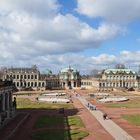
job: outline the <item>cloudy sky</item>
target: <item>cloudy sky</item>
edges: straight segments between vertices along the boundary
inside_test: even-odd
[[[35,64],[42,70],[46,69],[50,69],[54,72],[58,71],[62,68],[68,67],[70,65],[84,73],[88,72],[92,69],[112,66],[118,63],[123,63],[136,69],[140,62],[140,0],[0,0],[0,66],[17,67],[29,67]]]

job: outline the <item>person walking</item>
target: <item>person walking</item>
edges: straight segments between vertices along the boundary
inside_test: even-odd
[[[96,105],[93,105],[93,110],[96,110]]]
[[[103,115],[103,119],[106,120],[107,118],[107,113],[104,113]]]
[[[89,108],[90,103],[89,105],[89,101],[87,105]]]

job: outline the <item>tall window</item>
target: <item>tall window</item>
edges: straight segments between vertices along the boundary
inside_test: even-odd
[[[19,79],[19,75],[17,75],[17,79]]]
[[[18,88],[19,86],[19,82],[18,81],[16,85],[17,85]]]
[[[33,75],[31,75],[31,79],[33,79]]]
[[[30,75],[28,75],[28,79],[30,79]]]
[[[15,79],[15,75],[13,75],[13,79]]]
[[[35,75],[35,79],[37,79],[37,75]]]
[[[31,87],[33,87],[33,82],[31,82]]]
[[[41,87],[41,83],[39,81],[38,85],[39,84],[38,86]]]
[[[30,82],[28,82],[28,87],[30,87]]]
[[[37,82],[35,82],[35,87],[37,87]]]

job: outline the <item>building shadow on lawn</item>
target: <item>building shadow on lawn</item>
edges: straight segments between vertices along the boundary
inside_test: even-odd
[[[72,131],[69,122],[68,117],[77,115],[78,111],[78,110],[74,108],[72,109],[60,108],[54,109],[50,109],[38,108],[40,109],[32,108],[28,108],[24,109],[24,108],[22,109],[17,109],[17,113],[20,114],[29,114],[29,117],[23,122],[19,128],[11,138],[11,140],[19,140],[25,139],[28,140],[32,139],[43,140],[72,140],[71,131]],[[74,131],[73,134],[80,133],[76,131]],[[21,138],[22,136],[22,139]]]

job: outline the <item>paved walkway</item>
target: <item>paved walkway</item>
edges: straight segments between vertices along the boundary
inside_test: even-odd
[[[76,115],[80,116],[80,117],[82,120],[85,126],[85,128],[83,130],[88,132],[89,134],[88,136],[82,139],[83,140],[114,140],[114,139],[101,125],[96,119],[83,105],[76,97],[74,100],[73,98],[73,104],[76,109],[78,109],[78,111]]]
[[[103,113],[99,110],[94,111],[89,109],[87,106],[88,102],[85,98],[79,95],[77,97],[79,100],[91,113],[99,122],[105,129],[105,130],[109,132],[115,140],[136,140],[125,131],[116,124],[111,120],[110,119],[106,120],[103,119]]]

